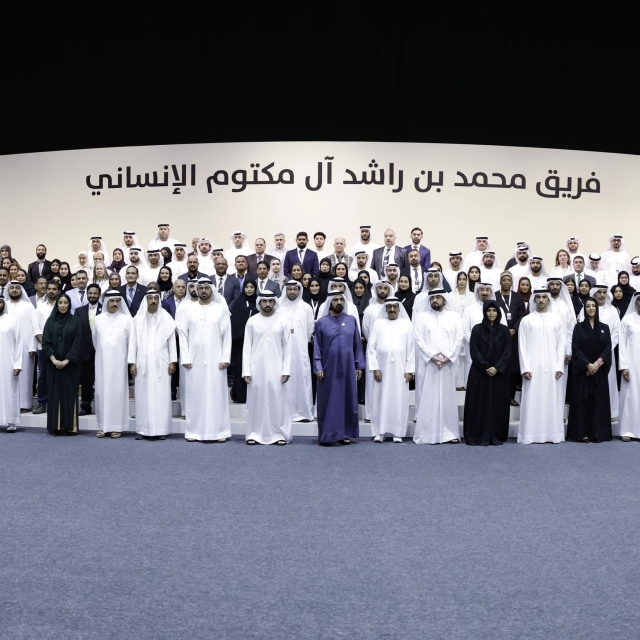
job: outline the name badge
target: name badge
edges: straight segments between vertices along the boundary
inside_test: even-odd
[[[508,321],[512,319],[512,314],[509,312],[506,313],[506,318]]]

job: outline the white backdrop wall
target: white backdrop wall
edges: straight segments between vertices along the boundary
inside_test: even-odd
[[[3,221],[0,242],[12,245],[13,255],[24,263],[33,260],[35,245],[43,241],[49,248],[48,256],[75,262],[77,251],[86,249],[89,236],[102,235],[110,251],[120,242],[123,230],[134,230],[144,247],[155,235],[157,223],[170,222],[173,237],[189,243],[193,236],[207,236],[225,249],[229,247],[229,235],[237,228],[248,233],[251,241],[262,235],[272,248],[274,232],[285,232],[288,247],[293,247],[296,231],[325,231],[328,247],[337,235],[346,237],[348,248],[359,239],[358,226],[372,224],[374,241],[381,245],[384,228],[395,228],[399,244],[407,245],[411,227],[421,226],[433,258],[445,263],[449,250],[471,251],[475,235],[487,234],[503,265],[512,253],[516,241],[526,240],[550,262],[570,234],[581,238],[581,251],[604,251],[610,234],[623,233],[630,256],[640,253],[637,188],[640,183],[640,158],[635,156],[545,149],[431,144],[343,142],[272,142],[130,147],[0,156],[0,209]],[[367,182],[373,169],[378,182],[384,169],[383,184],[344,184],[351,170],[359,183],[364,170]],[[167,186],[127,187],[127,166],[134,181],[163,182],[167,166]],[[253,181],[252,163],[261,165],[256,176],[260,184],[242,184],[242,171]],[[416,190],[415,179],[424,190],[430,170],[433,182],[443,182],[426,193]],[[227,172],[229,185],[215,184],[211,178],[218,170]],[[318,163],[322,163],[323,186],[313,192],[305,185],[318,185]],[[507,188],[478,186],[485,181],[479,173],[485,173],[489,184],[502,185],[504,175]],[[184,163],[187,183],[174,193],[176,182],[181,182]],[[331,157],[332,184],[327,184],[327,157]],[[273,181],[261,170],[271,163]],[[464,182],[459,172],[474,186],[453,186]],[[390,185],[390,162],[395,176]],[[217,182],[224,182],[224,174],[218,173]],[[107,188],[115,185],[120,178],[122,188]],[[558,197],[542,197],[537,191],[553,195]],[[401,171],[404,186],[398,190]],[[192,186],[192,164],[196,175]],[[369,167],[374,158],[378,167]]]

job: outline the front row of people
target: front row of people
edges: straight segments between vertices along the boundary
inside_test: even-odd
[[[387,435],[399,443],[406,436],[409,414],[409,382],[416,375],[415,443],[459,442],[463,435],[469,445],[503,444],[509,435],[512,332],[503,322],[501,306],[485,292],[477,298],[481,312],[471,331],[466,346],[470,360],[462,431],[458,415],[455,366],[464,344],[463,320],[450,304],[448,294],[440,287],[426,291],[419,311],[411,321],[399,299],[384,295],[386,284],[382,281],[363,318],[363,330],[368,338],[366,359],[361,341],[358,314],[351,311],[349,297],[340,287],[330,292],[314,326],[313,367],[317,380],[317,414],[320,445],[348,444],[359,435],[357,383],[366,367],[371,375],[368,404],[374,442],[383,442]],[[119,291],[107,290],[101,312],[73,316],[71,300],[65,293],[58,296],[40,337],[48,384],[47,428],[52,435],[77,434],[77,393],[81,380],[83,333],[89,332],[95,352],[95,400],[98,437],[118,438],[128,427],[129,373],[135,381],[137,438],[162,440],[172,431],[171,378],[178,365],[178,340],[181,365],[180,388],[186,422],[186,440],[224,442],[231,436],[227,374],[232,352],[232,328],[228,307],[207,276],[189,285],[197,292],[179,306],[175,322],[161,306],[159,292],[147,290],[145,308],[132,319]],[[622,376],[619,424],[612,435],[611,405],[612,331],[602,317],[607,317],[607,290],[596,287],[584,305],[584,319],[568,332],[566,319],[558,312],[551,287],[535,291],[529,303],[530,313],[520,320],[517,347],[522,375],[522,395],[518,443],[562,442],[565,438],[564,409],[567,370],[571,373],[570,410],[566,439],[584,442],[602,442],[618,434],[625,440],[640,437],[640,375],[634,375],[640,364],[640,294],[636,293],[619,327],[619,359]],[[295,316],[303,290],[299,282],[290,281],[281,299],[269,290],[257,295],[257,313],[247,319],[242,350],[242,377],[247,386],[247,444],[288,444],[291,440],[292,407],[309,393],[308,384],[300,384],[310,373],[306,350],[314,320]],[[16,315],[5,312],[6,301],[0,297],[0,421],[14,431],[20,415],[20,378],[24,357],[21,330]]]

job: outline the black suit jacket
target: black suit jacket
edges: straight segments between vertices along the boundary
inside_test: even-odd
[[[592,286],[596,286],[596,279],[591,276],[583,273],[583,279],[588,281]],[[573,279],[575,284],[576,284],[576,292],[578,284],[577,286],[576,274],[571,274],[569,277]]]
[[[148,288],[138,283],[132,302],[130,304],[127,297],[127,293],[128,285],[123,285],[118,287],[118,291],[122,294],[125,301],[133,318],[136,315],[144,298],[145,294]]]
[[[89,320],[89,306],[87,305],[76,308],[74,315],[80,319],[82,328],[81,359],[83,361],[88,361],[90,357],[95,351],[92,340],[92,333]],[[97,303],[96,316],[101,314],[103,306],[101,303]]]
[[[178,279],[180,279],[184,281],[184,282],[188,284],[189,280],[191,279],[189,273],[187,272],[178,277]],[[200,272],[198,270],[196,277],[196,278],[200,278],[211,277],[206,274],[207,273]]]
[[[42,274],[40,274],[39,269],[39,264],[37,261],[29,264],[27,272],[29,281],[35,283],[38,277],[45,277],[48,279],[51,275],[51,262],[45,259]]]
[[[254,253],[247,256],[248,266],[248,272],[257,277],[257,255]],[[271,260],[275,257],[267,253],[263,254],[265,264],[270,267]]]
[[[171,316],[175,320],[176,307],[175,302],[175,297],[172,293],[164,300],[163,300],[161,304],[162,308],[166,310]]]
[[[313,276],[315,276],[319,269],[319,265],[317,253],[310,249],[306,249],[302,266],[303,273],[309,273]],[[284,273],[287,278],[291,278],[291,269],[294,264],[300,263],[298,249],[294,249],[286,252],[283,268]]]
[[[382,268],[386,247],[381,247],[374,250],[370,267],[375,270],[378,275],[382,278]],[[391,255],[389,262],[394,262],[399,265],[399,269],[402,273],[406,273],[405,269],[407,265],[406,256],[406,250],[396,245],[393,258]]]
[[[223,295],[227,303],[228,307],[230,307],[233,301],[239,297],[241,293],[239,282],[235,275],[227,274],[224,284],[223,291]],[[212,287],[217,288],[218,276],[216,275],[211,277],[214,283]]]

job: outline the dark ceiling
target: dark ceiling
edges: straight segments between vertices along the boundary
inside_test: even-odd
[[[179,5],[97,5],[100,10],[50,11],[7,18],[2,25],[3,117],[2,154],[96,147],[208,142],[283,140],[379,140],[552,147],[639,154],[640,134],[636,125],[639,56],[637,28],[631,15],[581,8],[536,8],[477,3],[456,5],[450,10],[414,12],[399,5],[394,8],[322,9],[320,4],[304,10],[253,13],[250,4],[232,12],[185,13]]]

